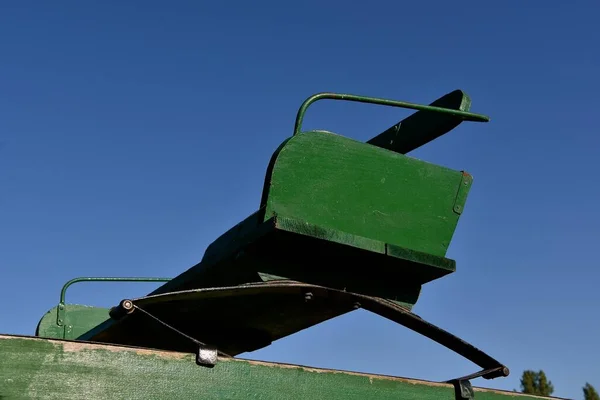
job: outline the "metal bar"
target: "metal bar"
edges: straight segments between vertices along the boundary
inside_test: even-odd
[[[453,386],[412,378],[310,367],[249,359],[220,361],[213,369],[197,368],[190,353],[174,353],[156,350],[81,342],[75,346],[67,341],[0,335],[0,375],[3,379],[0,391],[5,399],[24,399],[35,397],[34,392],[45,397],[66,400],[79,400],[83,398],[146,399],[213,399],[246,400],[250,399],[273,400],[308,400],[312,399],[345,400],[373,399],[456,400]],[[562,400],[555,397],[542,397],[493,388],[488,383],[487,388],[473,387],[476,400]]]
[[[404,326],[438,343],[462,356],[480,367],[484,370],[482,374],[476,373],[472,376],[481,376],[485,379],[492,379],[502,376],[508,376],[510,372],[508,368],[498,361],[476,347],[439,327],[436,326],[407,310],[388,300],[360,295],[355,296],[362,298],[360,307]]]
[[[303,297],[309,290],[313,298],[320,298],[335,302],[350,304],[366,310],[397,323],[432,340],[458,354],[482,368],[480,372],[467,376],[466,378],[480,376],[487,380],[509,375],[510,371],[505,365],[469,343],[445,330],[425,320],[396,303],[385,299],[309,284],[292,281],[271,281],[263,283],[255,283],[236,286],[198,289],[152,295],[137,299],[130,300],[144,307],[159,303],[166,303],[175,304],[175,301],[199,301],[203,298],[227,298],[255,294],[262,292],[285,293],[288,289],[291,296],[301,292]],[[87,337],[83,340],[99,341],[95,337]],[[305,289],[300,292],[296,289]]]
[[[301,127],[306,111],[311,104],[319,100],[325,99],[336,100],[341,100],[382,105],[425,111],[436,112],[463,118],[465,121],[484,122],[489,122],[489,117],[484,115],[458,110],[452,109],[393,100],[348,94],[343,94],[324,92],[313,95],[306,99],[302,104],[297,113],[293,134],[296,135],[301,132]]]
[[[171,280],[171,278],[152,277],[78,277],[70,280],[64,284],[61,290],[59,304],[57,310],[57,325],[62,326],[64,322],[65,298],[67,289],[73,284],[81,282],[167,282]]]

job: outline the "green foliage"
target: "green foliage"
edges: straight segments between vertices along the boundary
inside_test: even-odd
[[[521,385],[522,393],[543,396],[550,396],[554,392],[554,388],[551,382],[547,378],[545,374],[542,370],[538,371],[527,370],[523,372],[521,380]]]
[[[587,382],[583,388],[584,398],[584,400],[600,400],[600,396],[593,386],[588,383]]]

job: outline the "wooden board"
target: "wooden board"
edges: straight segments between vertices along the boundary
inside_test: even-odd
[[[245,360],[221,359],[213,369],[196,365],[193,354],[160,351],[68,341],[0,335],[0,399],[46,398],[51,399],[141,399],[234,399],[293,400],[326,399],[363,400],[367,399],[386,400],[410,399],[435,400],[455,400],[453,385],[417,380],[360,373],[355,373]],[[531,400],[542,398],[511,392],[475,388],[475,400]]]
[[[455,271],[454,261],[444,259],[464,206],[472,181],[469,174],[421,161],[398,153],[326,132],[306,132],[286,140],[275,152],[268,166],[259,210],[217,238],[207,249],[201,262],[151,293],[156,294],[204,287],[227,286],[258,281],[260,272],[305,282],[337,287],[351,280],[363,282],[369,289],[368,293],[355,286],[354,291],[395,299],[411,307],[416,302],[421,285]],[[262,236],[267,237],[268,221],[292,221],[297,235],[289,242],[261,240],[261,255],[255,250],[252,259],[247,258],[248,250],[244,247]],[[404,258],[432,259],[437,261],[408,264],[401,261],[393,274],[382,274],[374,267],[390,261],[377,259],[378,254],[397,261]],[[338,257],[342,252],[337,250],[340,244],[372,254],[360,264],[354,254],[350,257]],[[387,290],[396,282],[403,282],[403,287],[394,291]],[[322,239],[322,245],[304,238]],[[362,265],[361,269],[349,268],[350,264]],[[310,275],[307,271],[311,268],[319,273]],[[311,254],[314,259],[307,260],[307,254]],[[264,260],[271,257],[271,265]],[[308,261],[301,266],[300,259]],[[347,256],[351,250],[344,250]]]
[[[156,294],[205,287],[228,286],[260,281],[259,272],[303,282],[321,285],[399,301],[408,307],[412,307],[418,298],[421,285],[455,271],[455,262],[449,259],[398,247],[387,243],[321,227],[301,220],[276,216],[256,226],[256,213],[210,245],[201,263],[191,268],[155,290],[152,294]]]
[[[265,183],[269,190],[263,194],[262,205],[266,207],[266,219],[276,216],[293,218],[315,225],[441,257],[445,256],[464,206],[472,181],[470,175],[412,158],[401,154],[330,133],[322,132],[305,132],[292,138],[280,149]]]
[[[174,292],[169,298],[162,296],[162,304],[157,310],[158,315],[199,340],[216,345],[225,352],[233,355],[267,346],[272,342],[340,315],[353,309],[353,301],[342,299],[354,293],[386,298],[409,311],[418,298],[422,284],[452,272],[455,263],[451,260],[370,241],[291,219],[275,217],[260,225],[254,230],[223,243],[219,250],[207,250],[207,261],[181,274],[153,292],[152,296]],[[182,342],[168,332],[155,331],[153,335],[144,334],[150,329],[147,319],[115,329],[112,320],[102,324],[81,336],[80,339],[144,346],[179,351],[189,349],[190,342]],[[285,281],[306,282],[322,286],[319,290],[333,294],[324,303],[316,299],[307,305],[297,290],[312,290],[309,285],[286,286]],[[229,294],[214,300],[206,294],[219,291]],[[270,283],[259,286],[264,280],[276,284],[280,280],[284,293]],[[190,298],[184,293],[197,288],[198,297]],[[381,252],[357,246],[366,241],[369,248],[380,247]],[[248,295],[248,288],[251,281],[254,292]],[[333,296],[336,289],[344,296]]]

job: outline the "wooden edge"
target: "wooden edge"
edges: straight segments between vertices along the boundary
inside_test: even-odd
[[[59,348],[63,353],[71,353],[95,351],[99,350],[117,353],[122,352],[129,352],[136,356],[150,356],[165,360],[175,360],[188,361],[195,364],[195,355],[190,353],[167,351],[141,348],[130,346],[117,345],[71,340],[51,339],[22,335],[0,334],[0,341],[31,341],[51,344],[53,349]],[[253,366],[258,366],[281,369],[300,370],[310,373],[321,374],[325,373],[368,378],[370,382],[377,380],[384,380],[431,387],[451,388],[452,384],[426,380],[380,374],[375,374],[335,369],[312,367],[302,365],[238,358],[234,359],[228,358],[219,358],[217,365],[221,363],[244,363]],[[503,390],[474,387],[475,392],[483,392],[512,397],[521,397],[525,399],[542,399],[567,400],[557,397],[544,397]],[[60,357],[55,362],[60,364]]]

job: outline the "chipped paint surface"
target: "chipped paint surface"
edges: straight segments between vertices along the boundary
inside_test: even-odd
[[[124,351],[133,352],[138,355],[154,356],[162,358],[173,359],[189,359],[194,360],[194,355],[185,353],[170,351],[164,351],[132,347],[122,346],[109,346],[102,344],[89,343],[72,341],[53,341],[55,345],[60,347],[65,352],[77,352],[95,350],[99,350],[115,352],[122,352]]]
[[[207,368],[196,365],[193,354],[159,351],[122,346],[111,346],[91,343],[44,339],[29,337],[0,335],[0,398],[35,398],[86,399],[105,398],[134,399],[167,398],[237,399],[258,398],[269,400],[281,399],[284,392],[286,399],[388,399],[454,400],[453,386],[447,384],[394,377],[247,360],[220,359],[215,368]],[[538,397],[476,388],[477,400],[500,400],[508,398],[533,399]]]
[[[270,362],[250,360],[243,360],[252,365],[259,365],[269,367],[300,369],[307,372],[316,373],[321,373],[342,374],[350,376],[365,377],[369,378],[370,383],[373,383],[373,380],[389,380],[407,383],[425,385],[448,388],[452,388],[452,385],[443,383],[423,380],[419,380],[407,378],[384,375],[379,375],[364,373],[349,371],[310,367],[298,365],[284,364]]]
[[[460,187],[464,176],[461,172],[405,156],[341,136],[314,132],[306,132],[286,142],[272,167],[272,172],[261,203],[266,206],[265,215],[293,218],[324,228],[383,243],[387,243],[444,258],[459,218],[453,210],[459,188],[464,195],[460,200],[466,200],[470,186]],[[348,196],[350,188],[367,195]],[[442,214],[446,219],[435,218]],[[339,203],[340,198],[346,199],[343,203]]]

